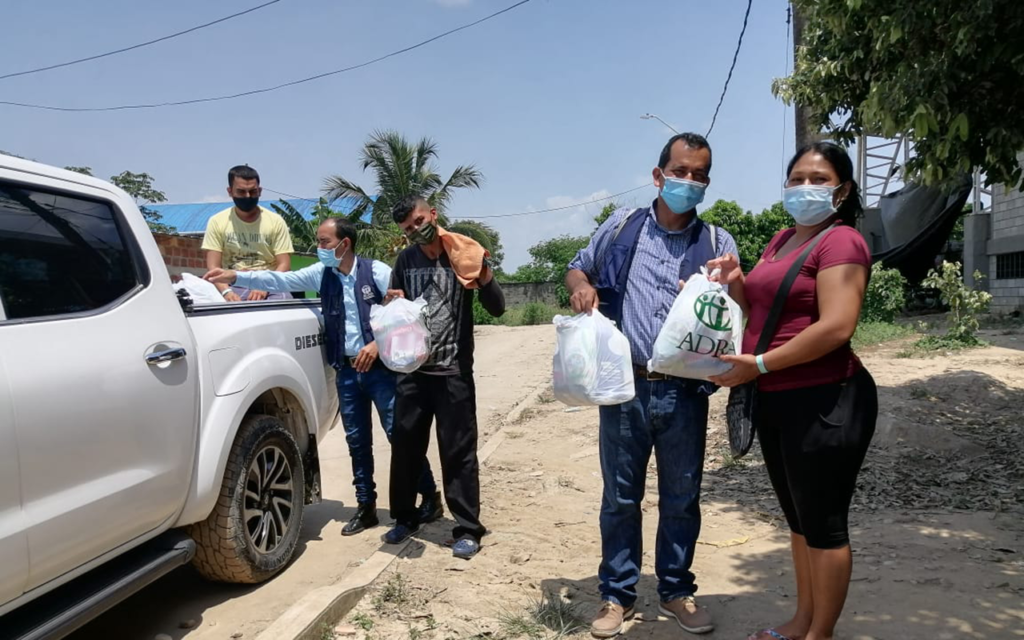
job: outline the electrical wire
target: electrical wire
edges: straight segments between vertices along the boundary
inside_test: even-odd
[[[157,108],[223,101],[267,93],[364,68],[422,47],[446,37],[481,24],[513,10],[532,1],[530,0],[521,0],[512,5],[475,21],[458,27],[412,45],[359,64],[276,85],[233,94],[168,102],[100,107],[66,107],[7,101],[0,101],[0,105],[63,112],[102,112]]]
[[[753,0],[748,0],[747,6],[741,31],[730,69],[727,76],[719,102],[717,106],[709,129],[705,137],[709,137],[714,128],[721,108],[727,93],[732,76],[736,66],[739,54],[741,50],[751,11]]]
[[[599,198],[586,202],[565,206],[546,209],[505,214],[500,214],[480,216],[458,216],[458,220],[467,219],[487,219],[515,217],[568,210],[610,200],[641,189],[644,189],[654,185],[647,184],[605,197]]]
[[[583,207],[588,205],[610,200],[654,185],[642,185],[637,187],[608,196],[576,204],[559,207],[506,214],[500,214],[480,216],[458,216],[458,220],[469,219],[485,219],[514,217],[561,211]],[[318,202],[318,201],[263,187],[263,190],[293,199],[302,200],[310,202]]]
[[[44,72],[56,69],[63,68],[139,49],[175,38],[243,16],[277,3],[283,0],[271,0],[265,3],[237,13],[181,31],[152,40],[104,53],[56,64],[23,71],[0,75],[0,80]]]
[[[262,187],[263,191],[266,191],[295,200],[300,200],[310,202],[315,204],[319,204],[319,200],[314,200],[312,199],[294,195],[284,192],[274,190],[267,187]]]

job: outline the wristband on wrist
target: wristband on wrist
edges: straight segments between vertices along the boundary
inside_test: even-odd
[[[770,372],[765,365],[764,360],[764,355],[757,355],[755,359],[758,369],[761,374],[767,374]]]

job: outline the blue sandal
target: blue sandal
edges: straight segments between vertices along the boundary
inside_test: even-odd
[[[757,638],[766,634],[775,640],[790,640],[789,638],[779,633],[773,629],[768,628],[760,631],[756,634],[748,638],[748,640],[757,640]]]

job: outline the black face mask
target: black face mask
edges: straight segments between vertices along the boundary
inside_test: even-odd
[[[233,200],[235,206],[239,211],[246,212],[251,212],[257,208],[259,199],[258,197],[234,197]]]

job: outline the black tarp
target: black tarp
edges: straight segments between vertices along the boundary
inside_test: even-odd
[[[880,262],[887,268],[896,268],[912,283],[919,283],[935,265],[936,257],[941,254],[958,219],[963,213],[964,207],[973,189],[973,183],[970,177],[965,177],[951,186],[941,187],[928,187],[911,183],[897,191],[882,197],[879,205],[882,228],[885,236],[882,244],[889,248],[871,255],[874,262]]]

